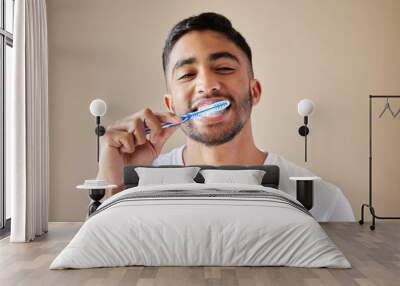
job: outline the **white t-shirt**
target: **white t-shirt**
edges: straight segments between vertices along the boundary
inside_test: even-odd
[[[314,202],[313,207],[310,211],[311,213],[317,221],[355,221],[355,219],[350,203],[341,190],[336,186],[324,180],[316,180],[314,183]],[[268,155],[264,164],[267,165],[277,165],[280,169],[280,176],[279,189],[291,195],[296,199],[296,185],[295,181],[290,180],[289,177],[312,176],[316,176],[312,172],[295,164],[276,154],[268,152]],[[161,154],[153,161],[152,165],[184,165],[183,158],[183,150],[185,145],[174,149],[167,153]]]

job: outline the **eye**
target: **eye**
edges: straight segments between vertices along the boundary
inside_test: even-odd
[[[191,77],[195,75],[194,73],[187,73],[183,75],[178,78],[178,80],[186,79]]]
[[[235,70],[234,68],[226,67],[218,67],[220,68],[216,68],[216,71],[223,73],[230,73],[234,71]]]

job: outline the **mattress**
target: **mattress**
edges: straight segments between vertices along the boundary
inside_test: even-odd
[[[95,213],[85,222],[75,236],[50,265],[50,269],[105,267],[113,267],[137,265],[152,266],[277,266],[351,268],[349,262],[308,211],[291,196],[279,190],[264,186],[233,184],[206,184],[191,183],[187,184],[140,186],[125,190],[105,200]]]

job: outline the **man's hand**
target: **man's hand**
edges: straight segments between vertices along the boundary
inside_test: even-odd
[[[101,138],[101,150],[99,166],[98,179],[103,179],[112,184],[122,185],[123,181],[123,168],[125,165],[140,164],[151,164],[154,159],[160,154],[163,146],[169,137],[177,130],[178,126],[166,128],[161,128],[161,123],[166,122],[178,123],[182,121],[178,116],[172,113],[166,113],[162,114],[153,112],[148,107],[125,118],[121,119],[107,127],[106,132]],[[146,126],[151,129],[150,134],[146,135],[145,130]]]

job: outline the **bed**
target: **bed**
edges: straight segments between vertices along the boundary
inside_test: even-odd
[[[229,183],[204,183],[204,179],[199,172],[192,183],[138,185],[139,178],[136,171],[138,166],[129,166],[124,169],[124,178],[125,190],[105,200],[95,213],[90,216],[75,236],[50,265],[50,269],[109,267],[136,265],[153,266],[277,266],[351,268],[350,263],[327,235],[310,213],[293,197],[279,190],[279,167],[270,165],[262,166],[228,166],[218,167],[208,166],[198,166],[201,170],[212,169],[239,170],[257,169],[265,171],[260,185]],[[154,168],[178,168],[183,166],[159,166]]]

